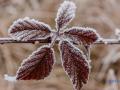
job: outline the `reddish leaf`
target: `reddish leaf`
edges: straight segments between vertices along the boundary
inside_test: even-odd
[[[38,80],[43,79],[49,75],[52,69],[52,67],[54,63],[54,61],[53,50],[47,46],[40,48],[36,51],[23,62],[17,73],[16,78],[18,80],[29,80],[33,79],[34,80]]]
[[[10,27],[9,32],[10,36],[15,39],[18,40],[26,41],[27,40],[39,38],[44,39],[42,38],[47,38],[50,34],[51,30],[50,32],[51,29],[48,25],[42,22],[38,22],[37,20],[26,18],[22,19],[20,19],[14,22],[12,26]]]
[[[66,36],[73,40],[74,41],[78,41],[76,42],[83,43],[85,45],[89,45],[94,43],[95,42],[99,39],[99,36],[94,29],[90,28],[84,28],[78,27],[74,27],[72,28],[71,28],[68,30],[64,32],[65,36]]]
[[[70,1],[64,1],[61,5],[59,9],[58,10],[56,21],[56,25],[57,29],[62,29],[66,27],[71,21],[75,16],[76,7],[74,3]]]
[[[70,42],[66,41],[62,41],[60,45],[60,52],[61,50],[62,60],[63,66],[67,74],[71,80],[74,86],[75,90],[80,90],[82,88],[83,84],[86,84],[88,79],[89,69],[90,68],[89,65],[88,60],[87,62],[86,58],[80,50],[73,46]]]

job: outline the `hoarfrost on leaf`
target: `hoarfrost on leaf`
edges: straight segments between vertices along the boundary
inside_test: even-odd
[[[91,28],[86,27],[88,28],[86,28],[80,27],[73,27],[69,29],[64,32],[64,36],[66,36],[68,38],[72,39],[72,40],[77,42],[80,43],[85,44],[83,45],[88,45],[92,44],[98,40],[99,40],[100,37],[99,34],[96,32],[97,31]]]
[[[66,27],[72,20],[75,16],[76,7],[74,3],[70,1],[64,1],[61,5],[59,9],[58,10],[57,16],[56,19],[56,28],[58,29],[62,29]]]
[[[74,85],[75,90],[80,90],[82,88],[83,84],[86,84],[88,79],[90,66],[89,67],[89,63],[86,58],[82,51],[81,51],[77,48],[75,47],[69,42],[65,40],[66,41],[62,41],[60,44],[60,48],[62,60],[63,66],[67,74],[71,80],[73,85]]]
[[[38,20],[30,19],[27,17],[28,18],[19,19],[12,24],[14,25],[11,25],[10,29],[7,31],[9,31],[9,35],[14,39],[17,40],[26,41],[32,39],[43,39],[49,37],[51,33],[51,28],[46,24],[42,22],[36,21]]]
[[[48,46],[44,46],[38,49],[36,50],[38,51],[33,52],[32,55],[31,55],[25,60],[23,62],[21,65],[21,66],[17,72],[16,79],[17,80],[38,80],[43,79],[49,75],[52,69],[54,62],[54,51]]]

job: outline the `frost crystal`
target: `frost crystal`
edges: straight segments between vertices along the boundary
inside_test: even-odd
[[[11,77],[13,76],[8,76],[6,73],[4,76],[5,80],[12,82],[15,82],[16,80],[16,76]]]
[[[88,62],[85,56],[82,52],[83,51],[81,51],[77,48],[73,46],[70,42],[66,41],[62,41],[60,44],[60,48],[62,60],[63,66],[67,74],[71,80],[74,86],[75,90],[80,90],[82,88],[83,84],[86,84],[88,79],[89,71],[90,67]]]
[[[48,37],[49,35],[50,37],[51,29],[47,24],[46,24],[42,22],[36,21],[38,20],[30,19],[27,17],[28,18],[20,19],[14,22],[12,26],[10,27],[9,32],[10,36],[16,40],[20,40],[25,41],[32,39],[39,39],[37,38],[43,39]]]
[[[115,31],[115,34],[120,41],[120,29],[117,28]]]
[[[70,1],[64,1],[61,5],[59,9],[58,10],[57,16],[56,19],[56,25],[57,29],[62,29],[66,27],[71,21],[75,16],[76,7],[74,3]]]

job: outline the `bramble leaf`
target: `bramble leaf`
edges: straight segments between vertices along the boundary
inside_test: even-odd
[[[87,62],[85,55],[81,52],[83,51],[81,51],[77,48],[73,46],[70,42],[66,41],[62,41],[60,44],[60,48],[62,59],[63,66],[67,74],[72,82],[73,86],[74,86],[75,90],[80,90],[82,88],[83,84],[86,84],[88,79],[89,71],[90,66],[89,65],[88,60]]]
[[[47,46],[45,46],[38,49],[38,50],[32,53],[32,55],[31,55],[24,61],[23,62],[21,65],[21,66],[17,72],[16,79],[17,80],[38,80],[43,79],[49,75],[52,69],[54,62],[53,50]]]
[[[74,3],[70,1],[64,1],[61,5],[59,9],[58,10],[57,16],[56,19],[56,28],[58,29],[62,29],[66,27],[72,20],[75,16],[76,7]]]
[[[71,28],[65,31],[64,34],[65,36],[73,40],[74,41],[78,42],[79,43],[83,43],[84,45],[88,45],[92,44],[97,41],[100,37],[96,32],[94,29],[90,28],[74,27],[72,28]]]
[[[24,19],[20,19],[14,22],[12,26],[10,27],[9,31],[9,35],[16,40],[26,41],[32,39],[39,39],[37,38],[42,39],[49,37],[51,32],[51,28],[46,24],[42,22],[40,22],[36,20],[27,18],[22,18]]]

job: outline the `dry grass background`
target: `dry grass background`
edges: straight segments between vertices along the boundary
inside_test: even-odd
[[[5,45],[0,45],[0,90],[72,90],[72,87],[68,78],[65,74],[60,64],[59,52],[57,48],[55,48],[56,51],[57,63],[55,66],[53,71],[49,77],[43,81],[31,81],[12,83],[8,82],[4,80],[4,74],[15,75],[16,71],[23,59],[27,57],[30,53],[40,46],[39,44],[35,45],[29,44],[7,44]],[[72,0],[76,3],[77,6],[77,10],[76,17],[72,23],[71,22],[70,28],[72,25],[81,26],[87,26],[95,28],[100,34],[102,37],[107,38],[116,38],[114,33],[116,28],[120,28],[120,0]],[[55,23],[54,19],[56,16],[57,9],[62,1],[64,0],[0,0],[0,37],[7,37],[7,31],[9,27],[12,23],[15,20],[19,18],[26,17],[26,16],[37,19],[46,23],[50,24],[54,30],[54,27]],[[92,47],[92,51],[91,55],[92,63],[91,62],[92,68],[90,78],[88,84],[87,84],[81,89],[84,90],[117,90],[116,88],[112,89],[111,85],[108,84],[110,83],[106,83],[106,79],[109,75],[107,74],[110,68],[111,68],[115,71],[115,75],[112,76],[116,76],[117,80],[120,80],[120,68],[119,70],[120,62],[120,55],[119,50],[120,52],[120,46],[118,45],[96,45]],[[120,90],[120,83],[115,83],[114,87],[118,87]],[[111,89],[107,89],[108,86]]]

